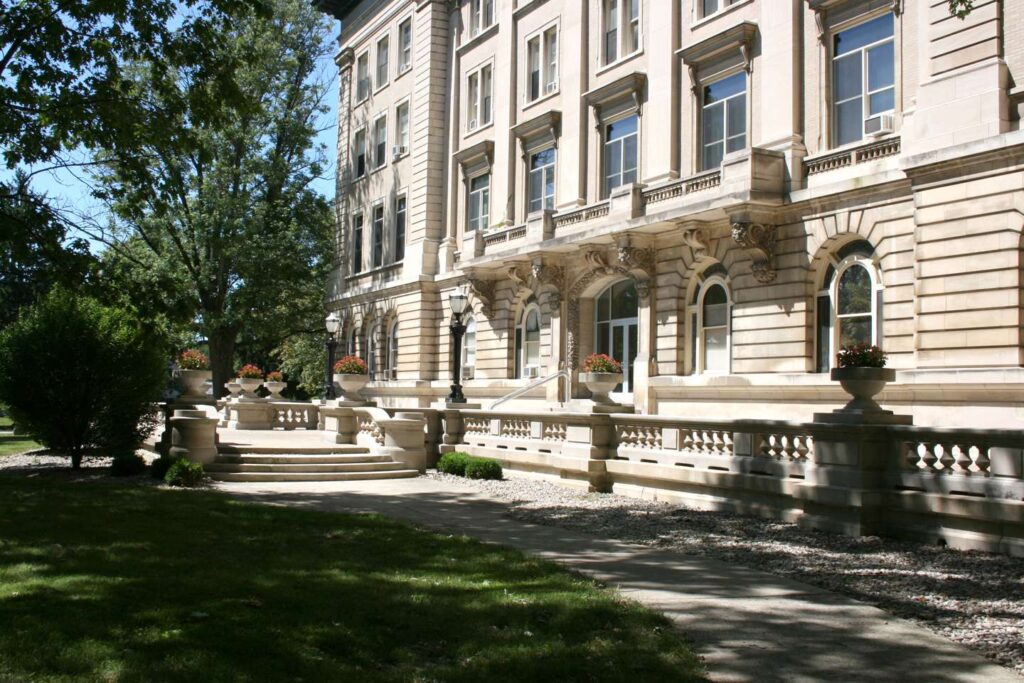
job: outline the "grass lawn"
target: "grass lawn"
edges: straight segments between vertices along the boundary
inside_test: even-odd
[[[29,436],[6,434],[0,434],[0,456],[10,455],[40,448],[40,444],[34,441]]]
[[[13,423],[9,417],[5,415],[0,415],[0,430],[11,430],[13,427]]]
[[[0,481],[0,680],[217,681],[681,681],[701,680],[702,668],[665,619],[550,564],[464,538],[431,534],[382,517],[334,514],[242,503],[213,492],[178,491],[101,482],[71,482],[6,475]]]

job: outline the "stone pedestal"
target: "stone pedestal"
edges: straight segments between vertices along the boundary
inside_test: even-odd
[[[623,404],[611,402],[601,402],[590,399],[572,399],[566,404],[566,408],[573,413],[592,414],[634,413],[634,407]]]
[[[198,410],[178,409],[170,419],[172,433],[170,453],[171,457],[184,457],[191,461],[205,464],[212,463],[217,454],[217,442],[216,427],[218,421],[216,417],[210,417],[206,411]]]
[[[355,441],[358,445],[369,447],[371,455],[385,455],[409,468],[424,472],[426,468],[426,419],[421,413],[409,412],[398,412],[393,418],[381,408],[353,408],[357,429]],[[363,422],[363,428],[359,427],[359,422]]]
[[[247,399],[243,398],[230,400],[225,406],[228,428],[242,430],[267,430],[271,429],[272,408],[269,403],[261,399]]]
[[[339,399],[323,401],[319,409],[319,427],[324,442],[332,444],[354,444],[356,433],[358,429],[354,408],[367,406],[364,402],[344,401]]]

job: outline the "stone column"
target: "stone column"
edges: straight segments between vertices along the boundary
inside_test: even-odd
[[[196,410],[180,409],[176,410],[170,419],[171,429],[171,447],[169,452],[172,457],[183,457],[191,461],[206,464],[213,462],[217,454],[217,440],[216,429],[218,418],[209,416],[205,410]]]
[[[654,364],[654,349],[656,329],[654,293],[655,288],[651,282],[637,282],[638,300],[638,327],[637,334],[638,346],[633,368],[633,391],[635,411],[641,414],[648,414],[654,411],[653,398],[649,382]]]

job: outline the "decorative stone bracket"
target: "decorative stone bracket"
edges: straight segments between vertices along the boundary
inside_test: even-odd
[[[735,220],[731,223],[733,240],[748,253],[752,261],[752,272],[757,281],[763,283],[769,283],[775,280],[776,272],[773,262],[776,238],[775,234],[776,225]]]

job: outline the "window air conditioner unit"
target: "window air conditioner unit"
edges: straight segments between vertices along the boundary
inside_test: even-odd
[[[549,94],[554,92],[557,90],[558,86],[557,82],[550,82],[545,85],[545,94]]]
[[[475,368],[471,367],[462,367],[462,378],[468,380],[474,379],[475,375]]]
[[[468,129],[469,131],[473,131],[477,129],[478,125],[478,120],[476,119],[470,119],[468,125]]]
[[[895,128],[895,116],[892,114],[881,114],[865,120],[865,131],[867,135],[874,136],[879,136],[893,133]]]
[[[527,378],[537,378],[539,375],[539,368],[536,366],[529,366],[525,368],[524,375]]]
[[[396,158],[408,154],[408,148],[403,145],[394,145],[393,148],[393,157]]]
[[[386,373],[386,379],[391,380],[397,380],[397,368],[389,368]]]

